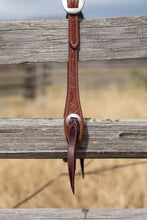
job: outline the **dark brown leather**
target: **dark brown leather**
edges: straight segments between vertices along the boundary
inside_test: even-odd
[[[80,127],[77,119],[75,118],[71,118],[69,124],[69,131],[70,129],[69,137],[68,150],[67,157],[68,167],[70,182],[73,193],[74,195],[74,181],[75,177],[76,163],[75,156],[76,158],[76,146],[78,138],[79,133],[79,129]]]
[[[74,184],[76,165],[76,145],[80,143],[82,138],[83,130],[83,116],[81,108],[79,93],[78,76],[78,57],[79,35],[79,31],[78,14],[74,15],[68,14],[69,28],[69,39],[68,60],[69,58],[68,67],[68,83],[67,96],[65,109],[64,116],[64,127],[66,139],[68,143],[68,149],[67,158],[69,174],[71,186],[73,192],[74,194]],[[69,127],[66,123],[66,118],[71,114],[76,114],[80,116],[81,120],[81,125],[79,125],[78,120],[75,118],[71,118],[69,123]],[[78,0],[68,0],[68,7],[71,8],[77,8],[78,6]],[[84,159],[80,159],[81,163],[81,167],[83,176],[84,178]]]

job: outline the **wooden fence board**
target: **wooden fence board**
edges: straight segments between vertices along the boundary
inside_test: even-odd
[[[1,209],[0,212],[0,220],[4,220],[3,219],[7,220],[11,219],[15,220],[26,219],[26,220],[31,219],[35,219],[39,220],[44,219],[111,219],[116,220],[114,219],[121,220],[146,220],[147,218],[147,209],[125,209],[117,210],[113,209],[109,210],[91,210],[85,209],[81,210],[67,209]]]
[[[65,140],[64,132],[63,119],[0,119],[0,158],[66,158],[67,152],[67,144]],[[97,119],[86,119],[84,128],[83,139],[81,145],[77,149],[77,157],[80,158],[147,158],[147,120],[136,120],[113,122],[103,122]]]
[[[68,56],[68,22],[64,19],[62,20],[36,20],[24,21],[26,20],[18,21],[0,21],[0,64],[12,64],[38,62],[47,62],[51,61],[60,62],[67,62]],[[80,21],[80,43],[81,41],[79,56],[79,61],[88,61],[103,60],[118,59],[141,58],[147,58],[147,16],[142,16],[140,17],[102,18],[100,19],[85,19]]]

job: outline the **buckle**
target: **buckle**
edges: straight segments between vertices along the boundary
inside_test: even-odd
[[[78,8],[68,8],[68,5],[67,4],[68,0],[62,0],[62,4],[65,11],[69,14],[77,14],[81,12],[84,6],[85,0],[79,0],[79,4]]]
[[[79,115],[75,114],[71,114],[67,116],[69,117],[66,118],[66,123],[68,127],[69,125],[70,119],[72,118],[76,118],[78,121],[80,127],[81,123],[81,119]]]

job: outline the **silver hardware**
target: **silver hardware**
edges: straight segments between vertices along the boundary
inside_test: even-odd
[[[75,114],[71,114],[67,116],[69,117],[66,118],[66,122],[67,126],[69,126],[69,122],[71,118],[76,118],[78,121],[80,127],[81,123],[81,119],[79,115]]]
[[[62,0],[62,4],[65,11],[69,14],[77,14],[82,11],[82,10],[84,6],[85,0],[79,0],[79,4],[78,8],[68,8],[67,1],[69,0]]]

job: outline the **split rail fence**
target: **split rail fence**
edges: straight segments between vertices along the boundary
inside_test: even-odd
[[[0,21],[0,64],[12,64],[44,62],[67,62],[68,58],[68,25],[67,20],[32,20],[30,21]],[[128,59],[142,59],[147,58],[147,15],[140,17],[115,18],[93,19],[84,19],[80,21],[80,42],[79,61],[94,61],[103,60]],[[63,119],[0,119],[0,158],[65,158],[67,151],[67,144],[65,140],[63,128]],[[82,144],[77,150],[77,157],[84,158],[147,158],[147,120],[121,120],[118,122],[103,122],[99,119],[85,119],[85,124]],[[4,210],[0,210],[0,219],[63,219],[132,219],[147,219],[147,209],[119,210],[81,210],[31,209],[8,209]]]
[[[43,95],[45,93],[45,89],[48,84],[49,86],[51,82],[50,79],[50,75],[48,70],[47,72],[47,67],[49,67],[49,65],[47,66],[46,64],[42,63],[36,63],[38,64],[34,64],[26,65],[28,64],[20,65],[9,65],[1,65],[0,68],[0,96],[4,96],[19,95],[23,96],[27,98],[35,98],[39,95]]]
[[[59,84],[63,86],[66,82],[66,78],[67,66],[65,63],[35,63],[31,64],[24,64],[16,65],[18,64],[6,65],[0,65],[0,98],[4,96],[6,97],[11,96],[22,96],[26,98],[36,98],[41,95],[45,95],[48,90],[47,90],[50,86]],[[80,89],[102,89],[106,88],[110,85],[115,84],[117,88],[121,89],[128,85],[132,84],[132,82],[140,81],[140,85],[147,87],[147,64],[146,59],[132,60],[120,60],[92,62],[84,63],[86,62],[80,62],[79,65],[80,85]]]

